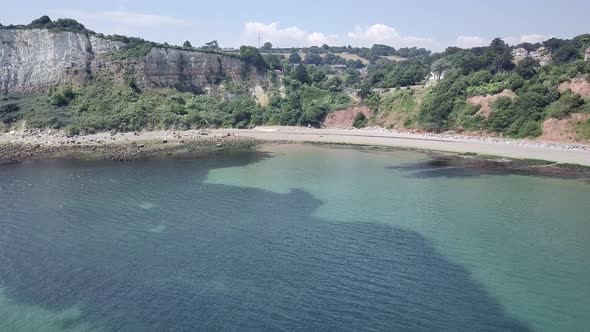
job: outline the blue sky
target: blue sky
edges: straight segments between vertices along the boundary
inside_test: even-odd
[[[534,42],[553,37],[570,38],[579,34],[590,32],[590,0],[537,1],[527,0],[521,1],[515,0],[471,1],[463,0],[431,1],[342,0],[338,1],[301,0],[293,1],[278,0],[222,1],[150,1],[128,0],[111,1],[31,0],[3,0],[0,23],[7,24],[27,23],[45,13],[52,18],[67,17],[75,18],[97,32],[126,34],[160,42],[179,44],[188,39],[196,46],[216,38],[221,46],[234,47],[243,44],[258,45],[258,32],[264,41],[269,41],[278,46],[305,46],[322,44],[368,46],[378,42],[396,47],[411,46],[425,47],[434,50],[441,50],[450,45],[469,47],[486,44],[495,37],[501,37],[514,44],[524,41]]]

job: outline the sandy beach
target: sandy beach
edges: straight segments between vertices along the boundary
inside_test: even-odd
[[[337,144],[365,145],[410,148],[461,153],[476,153],[482,155],[499,156],[520,159],[539,159],[562,163],[568,163],[590,166],[590,145],[580,144],[569,144],[524,140],[516,140],[493,137],[475,137],[450,134],[441,134],[427,133],[421,134],[397,132],[378,128],[360,130],[354,129],[322,129],[295,127],[259,127],[252,129],[231,129],[135,132],[121,133],[102,133],[83,136],[68,137],[61,132],[34,130],[5,133],[0,135],[1,152],[5,155],[7,146],[30,146],[40,149],[65,150],[74,146],[78,150],[96,150],[105,147],[109,150],[119,150],[123,147],[130,146],[139,151],[156,146],[158,150],[190,144],[222,149],[226,146],[236,146],[236,142],[242,141],[283,142],[303,142]],[[141,144],[154,141],[159,144]]]
[[[485,155],[499,156],[520,159],[539,159],[563,163],[569,163],[590,166],[590,145],[578,144],[568,144],[523,140],[516,140],[488,137],[477,137],[443,134],[418,134],[397,132],[381,129],[355,130],[339,129],[320,129],[293,127],[258,127],[251,130],[224,130],[238,136],[249,137],[267,141],[307,142],[342,144],[384,146],[431,150],[461,153],[475,153]]]

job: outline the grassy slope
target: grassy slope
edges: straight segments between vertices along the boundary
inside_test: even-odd
[[[415,89],[413,90],[398,90],[381,96],[375,115],[370,124],[387,128],[404,129],[421,128],[418,118],[421,104],[429,90],[427,89]],[[586,104],[582,107],[575,107],[570,100],[570,94],[563,92],[561,98],[547,107],[545,111],[545,117],[540,119],[541,123],[544,119],[551,118],[555,118],[559,119],[563,118],[572,112],[590,112],[590,101],[585,99]],[[471,130],[484,130],[486,124],[485,119],[478,116],[475,120],[474,115],[478,108],[466,104],[465,108],[457,111],[457,121],[456,126]],[[577,124],[575,127],[577,136],[579,141],[590,141],[590,121],[586,121]],[[477,93],[470,93],[468,96],[477,95]]]
[[[399,129],[404,128],[412,128],[416,127],[416,118],[418,114],[421,101],[426,90],[422,89],[413,89],[411,90],[400,90],[385,94],[381,97],[379,105],[371,124],[387,128],[395,128]]]

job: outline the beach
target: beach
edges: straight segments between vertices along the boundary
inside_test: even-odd
[[[294,127],[274,127],[267,126],[250,129],[224,129],[173,131],[173,130],[118,133],[113,132],[69,137],[61,132],[53,130],[38,130],[16,131],[0,134],[0,152],[5,160],[9,152],[22,152],[24,159],[35,157],[35,150],[46,155],[37,157],[41,160],[55,153],[69,155],[66,151],[84,152],[87,156],[101,150],[103,156],[126,160],[168,150],[181,150],[188,145],[206,151],[249,146],[263,142],[292,142],[380,146],[462,153],[470,153],[485,156],[494,156],[518,159],[540,159],[554,162],[590,166],[590,144],[572,144],[525,140],[518,140],[494,137],[478,137],[453,134],[417,133],[398,132],[379,128],[357,129],[325,129]]]

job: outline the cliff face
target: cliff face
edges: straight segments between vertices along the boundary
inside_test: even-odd
[[[242,76],[247,72],[244,64],[241,60],[227,56],[201,52],[166,48],[153,48],[145,58],[112,61],[106,54],[125,46],[126,44],[79,33],[65,32],[54,32],[46,30],[18,30],[0,29],[0,93],[40,91],[59,84],[68,83],[81,84],[93,75],[102,74],[112,75],[113,79],[121,79],[132,76],[140,86],[173,87],[186,91],[202,91],[213,85],[219,84],[224,78],[239,81],[248,80],[255,84],[260,82],[262,78],[253,69],[248,77]]]
[[[40,90],[53,85],[68,82],[79,82],[86,77],[90,63],[94,57],[93,50],[93,44],[104,51],[114,49],[115,45],[102,45],[102,41],[95,39],[93,43],[86,35],[67,32],[52,33],[46,30],[0,30],[0,91],[7,92],[19,92]]]
[[[215,54],[172,49],[153,48],[140,64],[139,77],[140,84],[155,86],[173,86],[181,90],[198,90],[212,85],[216,85],[220,83],[225,79],[230,79],[234,81],[239,81],[243,79],[243,75],[246,71],[244,62],[238,59],[226,56],[222,56]],[[256,80],[256,74],[249,78]]]

